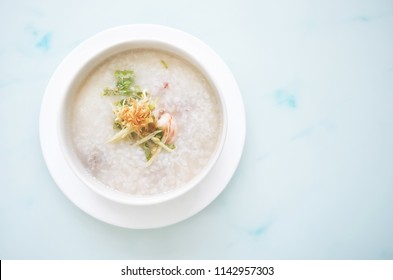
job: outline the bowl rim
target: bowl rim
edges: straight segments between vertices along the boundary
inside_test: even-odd
[[[100,196],[119,203],[131,205],[152,205],[169,201],[185,194],[202,181],[214,166],[223,148],[226,139],[227,129],[227,115],[224,94],[221,90],[219,75],[214,74],[211,57],[216,55],[213,50],[200,40],[182,31],[164,26],[147,24],[121,26],[105,30],[87,39],[74,49],[63,61],[69,65],[69,75],[61,95],[61,108],[58,118],[57,133],[62,154],[73,173],[88,187]],[[65,119],[67,104],[72,95],[71,91],[73,86],[80,84],[79,77],[81,72],[89,72],[106,59],[116,54],[127,50],[141,48],[155,49],[172,53],[187,61],[201,72],[215,90],[220,104],[222,117],[222,130],[215,151],[204,168],[190,180],[183,185],[171,191],[150,196],[140,196],[127,194],[109,188],[85,170],[82,170],[80,160],[75,159],[76,155],[72,152],[66,136]]]

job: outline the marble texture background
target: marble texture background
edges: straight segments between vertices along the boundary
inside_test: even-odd
[[[0,151],[0,259],[7,259],[252,259],[393,259],[393,0],[349,0],[209,1],[205,0],[127,1],[51,1],[1,0],[0,5],[0,118],[1,126]],[[243,95],[247,116],[247,132],[245,149],[237,171],[227,188],[211,205],[195,216],[176,225],[154,230],[128,230],[105,224],[87,215],[72,204],[62,193],[51,178],[42,157],[38,134],[38,124],[40,105],[48,81],[61,60],[78,44],[95,33],[114,26],[133,23],[152,23],[166,25],[183,30],[205,41],[224,59],[233,72]]]

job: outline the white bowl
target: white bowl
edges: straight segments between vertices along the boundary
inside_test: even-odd
[[[62,64],[68,64],[68,72],[58,89],[57,93],[61,99],[61,108],[58,114],[58,135],[63,155],[70,168],[85,185],[103,197],[119,203],[134,205],[150,205],[164,202],[180,196],[184,194],[200,183],[203,178],[208,174],[218,159],[225,141],[227,130],[227,115],[223,92],[225,80],[221,74],[215,70],[215,66],[212,62],[217,55],[205,44],[198,39],[181,31],[166,27],[155,25],[127,25],[103,31],[85,41],[66,57]],[[107,58],[123,51],[141,48],[156,49],[171,53],[184,59],[196,67],[208,80],[218,96],[222,114],[222,129],[217,146],[209,161],[199,174],[184,185],[177,188],[176,190],[160,194],[148,196],[142,196],[132,195],[113,190],[92,177],[83,165],[74,151],[67,124],[67,113],[70,109],[72,96],[76,89],[83,81],[87,74]]]

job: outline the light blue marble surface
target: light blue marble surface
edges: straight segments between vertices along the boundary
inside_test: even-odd
[[[0,5],[0,118],[1,126],[0,153],[0,259],[70,258],[117,259],[186,258],[197,259],[393,259],[393,1],[382,0],[216,1],[199,0],[191,1],[141,1],[29,1],[1,0]],[[151,230],[127,230],[103,223],[82,212],[67,199],[52,180],[42,157],[38,134],[38,121],[41,100],[50,77],[63,58],[76,46],[91,35],[110,27],[134,23],[153,23],[166,25],[183,30],[205,41],[224,59],[233,72],[243,95],[247,116],[247,133],[245,150],[238,169],[226,190],[206,209],[186,221],[166,228]]]

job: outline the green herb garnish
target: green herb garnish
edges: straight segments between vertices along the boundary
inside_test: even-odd
[[[168,69],[169,67],[167,63],[165,62],[167,61],[161,60],[161,63],[165,69]]]

